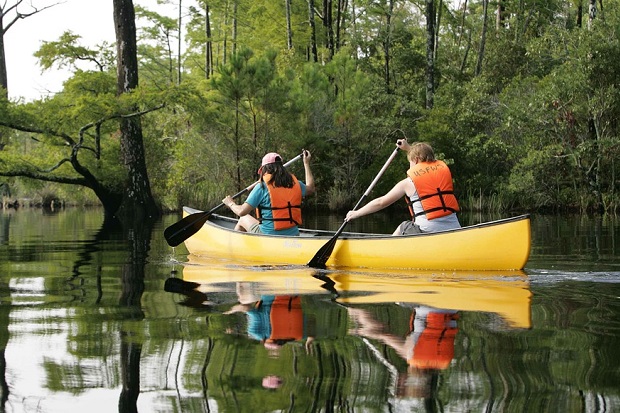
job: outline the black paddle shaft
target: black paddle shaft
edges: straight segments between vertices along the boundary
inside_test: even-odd
[[[309,261],[307,265],[314,268],[325,268],[327,260],[330,258],[338,238],[343,231],[348,221],[345,219],[341,226],[330,240],[319,249],[313,258]],[[397,147],[392,153],[377,175],[352,210],[357,210],[368,196],[371,191],[374,187],[389,165],[398,152],[399,148]]]

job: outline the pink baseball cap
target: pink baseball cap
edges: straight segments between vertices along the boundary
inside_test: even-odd
[[[270,152],[265,155],[262,159],[261,167],[258,170],[258,174],[261,174],[262,168],[262,166],[273,163],[278,162],[282,162],[282,158],[279,154],[274,152]]]

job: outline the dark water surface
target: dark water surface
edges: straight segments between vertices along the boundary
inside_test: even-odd
[[[171,249],[163,238],[163,229],[177,220],[178,216],[166,216],[153,231],[145,262],[135,250],[131,237],[103,231],[101,210],[72,210],[49,213],[38,210],[0,211],[0,412],[264,412],[268,411],[425,412],[620,412],[620,221],[606,217],[532,216],[532,255],[524,272],[476,273],[407,272],[374,274],[363,272],[335,271],[320,273],[304,268],[247,267],[224,261],[189,259],[183,246]],[[399,218],[378,215],[352,224],[348,229],[391,233]],[[342,222],[342,216],[308,218],[307,226],[336,229]],[[474,224],[494,217],[462,216],[463,224]]]

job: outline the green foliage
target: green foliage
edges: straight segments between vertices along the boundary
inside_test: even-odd
[[[101,45],[95,50],[84,47],[79,44],[81,37],[69,31],[62,34],[58,41],[44,41],[39,50],[34,53],[34,56],[38,58],[41,66],[43,70],[48,70],[55,66],[61,69],[66,68],[74,70],[80,69],[81,63],[93,64],[100,71],[106,71],[115,66],[115,56],[111,51],[109,45],[105,43]]]
[[[575,4],[557,1],[504,3],[500,21],[489,20],[480,76],[473,71],[481,49],[482,4],[468,4],[466,11],[443,3],[437,36],[434,108],[426,111],[426,36],[424,10],[402,2],[372,2],[364,0],[331,15],[333,19],[343,18],[328,31],[321,4],[316,3],[315,24],[319,63],[312,62],[311,47],[312,35],[306,3],[292,2],[291,17],[293,48],[287,48],[285,3],[258,1],[233,7],[228,1],[199,1],[184,19],[183,33],[179,33],[177,16],[169,17],[137,6],[139,33],[140,88],[128,96],[117,98],[112,48],[106,44],[90,50],[79,45],[80,37],[67,31],[57,42],[45,42],[38,54],[43,68],[66,67],[74,70],[63,91],[52,98],[29,104],[5,102],[0,106],[0,119],[46,130],[43,134],[1,133],[3,168],[48,168],[68,153],[64,135],[84,139],[83,146],[94,147],[96,123],[100,122],[100,156],[82,149],[79,159],[108,187],[122,181],[116,122],[111,119],[136,107],[145,110],[166,105],[162,109],[142,115],[148,167],[154,194],[168,210],[187,204],[207,207],[252,182],[263,153],[276,150],[289,159],[305,147],[313,152],[313,165],[318,191],[314,202],[336,209],[350,209],[382,166],[400,137],[431,142],[438,155],[451,165],[458,193],[471,208],[512,209],[617,209],[619,185],[617,177],[620,65],[619,14],[616,0],[588,26],[586,14],[579,28]],[[403,156],[396,159],[375,188],[373,195],[385,192],[404,175],[407,164]],[[212,55],[212,73],[205,55],[208,40]],[[207,3],[209,7],[210,38],[205,30]],[[182,52],[177,49],[180,34],[187,41]],[[57,171],[72,176],[70,168],[63,164]],[[329,49],[331,33],[335,46]]]

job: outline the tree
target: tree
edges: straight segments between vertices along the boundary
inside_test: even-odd
[[[14,130],[12,144],[5,146],[3,160],[0,164],[0,176],[29,178],[33,180],[81,186],[91,189],[104,206],[106,217],[124,218],[139,222],[158,216],[159,212],[151,192],[146,166],[140,117],[154,109],[141,110],[139,104],[140,96],[134,93],[138,84],[134,15],[131,1],[115,1],[114,13],[118,38],[117,79],[115,88],[114,78],[105,58],[93,59],[102,53],[79,47],[75,36],[65,33],[62,38],[67,42],[51,42],[43,45],[39,53],[45,66],[57,65],[61,66],[72,65],[79,59],[96,63],[98,71],[76,70],[74,76],[66,82],[63,92],[47,99],[26,104],[12,104],[5,99],[0,106],[0,125]],[[120,121],[120,135],[113,125],[114,121]]]
[[[136,220],[159,217],[160,212],[152,195],[146,165],[141,120],[139,116],[122,117],[120,121],[121,141],[121,155],[127,174],[126,190],[123,195],[123,202],[120,209],[121,214],[126,218]],[[114,17],[117,48],[117,95],[131,94],[138,86],[138,68],[135,17],[135,12],[132,0],[114,0]],[[132,108],[137,110],[137,104]]]
[[[314,0],[308,0],[308,14],[309,18],[308,19],[311,35],[310,47],[312,60],[314,62],[318,62],[317,38],[316,37],[315,11]]]
[[[435,69],[435,24],[436,14],[434,6],[434,0],[425,0],[426,32],[427,43],[426,44],[426,57],[427,61],[426,68],[426,109],[432,109],[434,104],[435,82],[435,75],[434,77]]]
[[[486,44],[486,39],[488,24],[488,6],[489,0],[483,0],[483,12],[482,29],[481,34],[480,45],[478,53],[478,57],[475,70],[475,75],[477,76],[481,74],[482,70],[482,66]]]
[[[56,5],[54,4],[39,8],[35,7],[31,2],[26,3],[25,7],[27,11],[22,11],[24,6],[25,0],[13,0],[0,3],[0,85],[4,90],[4,95],[8,97],[8,80],[4,37],[8,30],[18,21],[36,14]]]
[[[287,48],[292,50],[293,46],[293,36],[291,24],[291,0],[285,0],[286,23],[287,31]]]
[[[135,9],[137,19],[148,23],[140,28],[140,53],[142,60],[141,73],[146,75],[148,80],[154,83],[160,83],[162,80],[169,85],[180,83],[181,75],[179,66],[180,62],[180,47],[178,50],[177,57],[175,59],[174,40],[181,38],[178,26],[178,22],[174,19],[138,6]],[[175,65],[177,69],[175,74]]]

